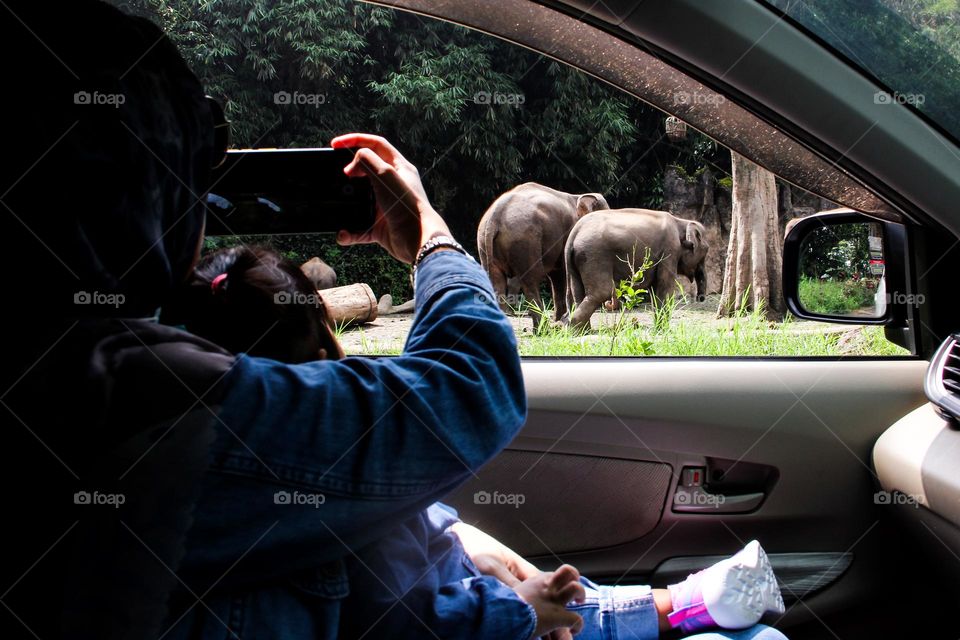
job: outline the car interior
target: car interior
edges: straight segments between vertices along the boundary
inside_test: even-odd
[[[960,595],[960,344],[955,274],[960,251],[960,121],[928,105],[875,99],[904,91],[904,75],[888,74],[838,26],[817,20],[824,0],[376,0],[372,4],[466,27],[556,60],[678,119],[792,184],[835,204],[836,209],[815,215],[790,229],[783,243],[783,292],[793,316],[829,322],[877,325],[907,356],[739,357],[525,357],[522,364],[530,413],[519,437],[448,499],[464,520],[491,534],[544,569],[570,563],[598,583],[665,586],[734,552],[753,539],[761,540],[780,581],[787,612],[763,618],[793,639],[878,637],[957,638],[959,623],[951,619]],[[812,233],[846,224],[862,225],[882,240],[887,302],[872,317],[852,318],[814,312],[804,305],[797,287],[805,245]],[[698,102],[676,100],[679,94],[702,96]]]
[[[933,591],[945,606],[956,602],[960,573],[960,487],[953,472],[960,455],[956,422],[960,348],[950,334],[957,328],[950,286],[940,286],[953,264],[960,222],[955,205],[960,182],[960,151],[955,134],[906,104],[889,109],[873,100],[875,92],[895,89],[854,64],[791,16],[791,3],[764,3],[753,0],[642,2],[537,2],[510,0],[495,3],[401,0],[384,4],[478,29],[569,64],[673,115],[797,185],[887,225],[888,251],[905,256],[896,269],[904,291],[925,296],[924,305],[890,305],[883,320],[888,338],[911,349],[913,358],[694,358],[525,360],[524,371],[530,414],[522,434],[450,500],[464,517],[545,566],[568,562],[608,583],[642,582],[660,586],[707,565],[753,538],[762,539],[780,580],[788,612],[771,622],[792,638],[955,637],[955,625],[906,613],[931,607]],[[686,89],[717,93],[716,109],[671,103],[672,92]],[[478,506],[475,493],[524,494],[523,509],[510,502]],[[790,280],[790,245],[800,243],[795,235],[784,250],[784,285]],[[719,509],[696,497],[724,495]]]

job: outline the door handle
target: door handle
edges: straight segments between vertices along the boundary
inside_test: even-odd
[[[717,513],[724,514],[749,512],[760,506],[767,495],[763,492],[754,492],[738,494],[711,493],[702,486],[695,486],[689,487],[681,486],[676,489],[673,500],[673,511],[683,513]]]
[[[754,463],[732,462],[714,458],[707,458],[704,465],[683,466],[673,497],[672,512],[708,514],[712,513],[725,514],[750,512],[759,508],[770,491],[776,478],[776,471],[771,467]]]

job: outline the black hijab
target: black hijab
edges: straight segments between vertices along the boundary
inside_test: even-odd
[[[147,638],[162,634],[168,593],[179,585],[173,573],[183,552],[195,496],[214,434],[212,413],[190,409],[195,394],[208,392],[204,401],[215,406],[219,395],[210,391],[232,362],[230,355],[176,330],[133,318],[151,316],[189,272],[202,234],[204,213],[200,199],[206,188],[214,143],[213,118],[199,81],[157,26],[93,0],[47,2],[7,0],[0,4],[0,54],[5,63],[0,79],[0,272],[4,282],[0,382],[0,477],[5,487],[24,486],[23,491],[9,491],[4,507],[8,526],[0,566],[3,584],[17,586],[5,596],[0,637],[45,637]],[[115,513],[83,507],[76,492],[108,489],[127,500]],[[179,428],[168,433],[153,428],[175,420]]]
[[[18,311],[35,321],[68,317],[110,316],[139,317],[152,315],[189,272],[203,230],[204,210],[201,198],[207,186],[213,146],[213,121],[200,84],[168,38],[153,24],[92,0],[74,0],[65,3],[13,2],[0,25],[0,50],[7,61],[3,82],[8,88],[2,117],[6,124],[0,185],[4,262]]]

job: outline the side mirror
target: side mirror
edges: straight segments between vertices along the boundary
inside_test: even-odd
[[[906,289],[906,228],[901,224],[877,220],[846,208],[821,213],[792,221],[785,238],[783,252],[783,291],[789,311],[799,318],[839,323],[905,327],[908,319],[908,306],[922,303]]]

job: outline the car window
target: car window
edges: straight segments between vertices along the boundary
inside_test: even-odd
[[[955,106],[960,102],[960,7],[956,0],[865,0],[854,2],[831,0],[766,0],[773,6],[825,41],[850,62],[875,78],[890,91],[878,91],[873,100],[879,104],[900,103],[916,109],[934,121],[956,139],[960,139],[960,117]]]
[[[349,131],[372,131],[388,137],[419,168],[430,198],[470,254],[481,260],[502,292],[502,303],[516,329],[521,354],[529,356],[807,356],[894,355],[906,353],[885,339],[882,326],[840,326],[799,320],[750,303],[747,295],[723,296],[735,190],[730,151],[685,124],[577,70],[491,36],[405,12],[342,0],[289,4],[246,3],[210,4],[186,0],[137,0],[119,6],[158,22],[169,34],[212,95],[225,106],[235,147],[323,147],[332,136]],[[412,320],[410,271],[375,247],[338,247],[331,235],[207,238],[206,251],[241,243],[268,244],[299,264],[318,256],[336,271],[335,286],[366,284],[378,303],[376,321],[339,324],[337,334],[348,354],[400,354]],[[586,269],[559,278],[569,227],[610,229],[629,220],[639,229],[630,249],[600,248],[596,256],[612,265],[607,273]],[[788,221],[837,205],[768,176],[762,204],[770,210],[769,244],[778,246]],[[579,328],[575,322],[593,283],[600,281],[604,300]],[[697,265],[680,267],[675,257],[690,245],[702,254]],[[673,236],[654,236],[646,230],[663,227],[668,219]],[[554,311],[570,297],[573,311],[558,319]],[[616,217],[605,210],[648,209],[653,211]],[[545,226],[535,222],[544,211],[556,222]],[[703,97],[692,93],[675,99],[697,101]],[[483,216],[491,207],[505,217]]]

